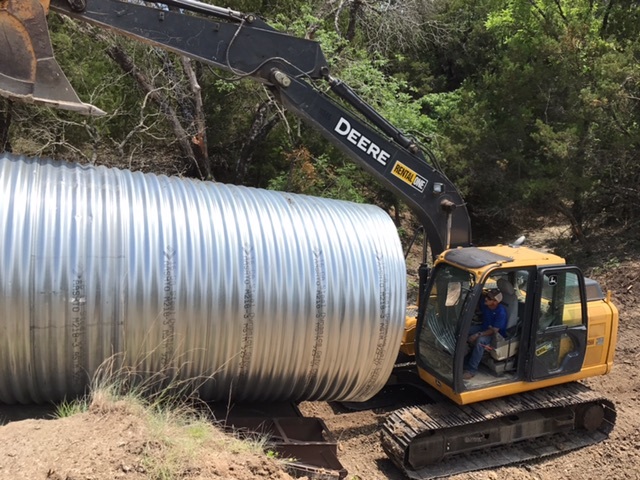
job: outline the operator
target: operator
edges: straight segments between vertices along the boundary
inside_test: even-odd
[[[487,292],[484,296],[484,301],[480,303],[480,308],[482,315],[482,325],[471,325],[469,332],[468,342],[471,346],[471,351],[465,366],[463,377],[466,380],[473,378],[477,373],[478,368],[483,355],[487,347],[491,342],[493,337],[496,332],[500,332],[501,336],[506,336],[506,330],[508,318],[506,309],[501,303],[503,295],[498,289],[494,289]]]

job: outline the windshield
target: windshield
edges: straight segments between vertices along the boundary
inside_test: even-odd
[[[418,355],[421,364],[443,379],[453,382],[453,361],[456,344],[456,335],[465,303],[472,288],[475,283],[474,276],[466,271],[450,265],[441,264],[434,270],[434,279],[429,296],[424,320],[418,333]]]

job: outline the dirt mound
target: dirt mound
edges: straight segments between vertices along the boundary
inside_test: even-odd
[[[110,411],[91,411],[55,420],[35,419],[11,422],[0,428],[0,439],[3,445],[0,464],[0,479],[101,480],[124,479],[128,480],[185,478],[194,479],[232,479],[245,480],[268,479],[291,479],[278,462],[258,452],[249,451],[239,443],[229,444],[230,438],[214,428],[209,432],[195,430],[188,434],[186,444],[184,434],[168,432],[149,419],[126,410],[111,409]]]

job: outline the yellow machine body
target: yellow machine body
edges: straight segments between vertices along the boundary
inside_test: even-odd
[[[419,374],[423,380],[458,404],[468,404],[578,380],[607,373],[612,369],[618,328],[618,310],[612,302],[610,291],[602,295],[596,282],[586,280],[586,287],[581,284],[582,276],[577,269],[568,271],[573,284],[563,287],[563,304],[559,305],[555,324],[546,325],[544,318],[550,308],[559,300],[547,295],[548,285],[540,286],[547,278],[539,273],[537,289],[532,280],[524,290],[522,285],[514,285],[514,297],[519,305],[517,324],[520,333],[511,343],[514,354],[508,367],[496,368],[495,352],[506,347],[493,344],[493,351],[486,353],[482,362],[483,368],[487,373],[471,380],[459,383],[448,381],[429,367],[429,358],[435,353],[423,348],[419,355],[428,361],[426,367],[418,360]],[[437,259],[434,270],[437,276],[438,266],[451,266],[466,272],[477,289],[497,288],[495,279],[519,274],[549,271],[552,280],[556,271],[562,274],[566,266],[562,258],[552,254],[522,247],[496,246],[473,249],[505,260],[472,267],[455,263],[456,255],[445,252]],[[413,346],[420,343],[420,330],[415,317],[408,316],[401,350],[408,355],[415,351]],[[547,371],[535,378],[528,370],[531,364],[546,356]],[[466,344],[465,327],[459,328],[458,345]],[[561,367],[570,360],[573,366],[564,372]],[[437,294],[437,285],[431,288],[430,300]],[[422,332],[428,330],[428,326],[422,326]],[[584,342],[577,338],[585,334]],[[578,337],[572,336],[573,328]],[[574,366],[580,360],[579,368]],[[460,371],[463,365],[456,365]]]

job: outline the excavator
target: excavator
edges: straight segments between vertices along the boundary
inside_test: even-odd
[[[472,244],[469,213],[458,190],[439,168],[431,152],[392,125],[344,83],[332,75],[319,43],[281,33],[257,16],[192,0],[166,0],[159,2],[128,2],[120,0],[0,0],[0,96],[95,115],[104,112],[80,100],[55,59],[45,20],[50,11],[131,37],[140,41],[261,82],[291,112],[301,117],[414,210],[424,232],[422,264],[419,270],[419,295],[416,313],[408,316],[399,355],[412,359],[412,375],[423,387],[425,402],[391,410],[381,430],[381,442],[390,459],[411,479],[424,479],[533,460],[589,445],[606,439],[616,423],[615,403],[588,388],[580,380],[608,373],[612,368],[618,328],[618,313],[609,293],[559,256],[515,244],[479,247]],[[469,349],[469,331],[478,320],[477,306],[488,290],[499,292],[509,320],[505,333],[494,335],[475,376],[464,375],[464,361]],[[391,376],[400,383],[406,370],[399,370]]]

